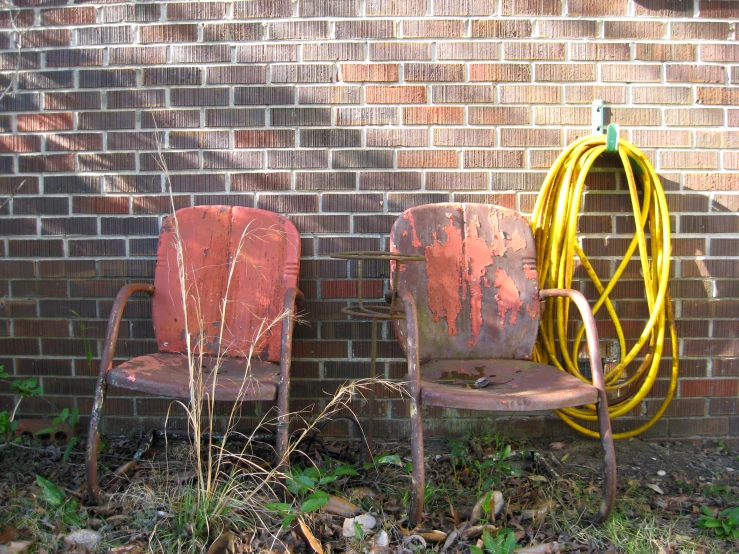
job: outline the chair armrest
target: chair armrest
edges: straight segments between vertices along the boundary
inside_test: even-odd
[[[599,342],[599,338],[596,324],[589,303],[581,292],[571,289],[543,289],[539,291],[539,298],[544,299],[551,297],[566,297],[575,303],[581,315],[584,324],[590,359],[593,385],[601,391],[605,392],[605,384]]]
[[[124,286],[119,290],[110,313],[108,321],[105,342],[99,371],[102,378],[110,368],[114,357],[121,319],[125,306],[131,295],[137,292],[145,292],[151,295],[154,293],[154,286],[150,284],[129,284]]]

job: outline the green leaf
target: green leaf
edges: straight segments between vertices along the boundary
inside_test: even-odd
[[[374,462],[378,465],[386,464],[390,465],[403,466],[400,456],[396,454],[391,455],[387,455],[376,458]]]
[[[334,470],[334,475],[339,476],[343,476],[347,475],[354,476],[358,475],[358,472],[353,468],[349,466],[345,465],[341,465]]]
[[[296,475],[293,479],[298,486],[302,488],[308,489],[312,489],[316,486],[316,482],[312,479],[306,475]]]
[[[357,536],[359,540],[363,540],[365,536],[364,530],[362,526],[357,522],[355,521],[353,525],[354,526],[355,536]]]
[[[300,510],[305,513],[312,512],[317,510],[326,505],[329,501],[329,497],[327,493],[323,491],[316,491],[307,497],[305,501],[301,505]]]
[[[293,512],[293,508],[291,504],[283,503],[275,502],[277,503],[271,503],[264,505],[268,509],[284,515],[288,514]]]
[[[480,548],[474,545],[470,545],[470,554],[483,554],[483,550]]]
[[[713,517],[713,510],[711,510],[707,505],[706,507],[705,505],[701,507],[701,511],[704,512],[702,513],[708,516]]]
[[[514,551],[516,544],[515,534],[511,530],[505,529],[499,532],[498,535],[499,540],[503,535],[502,546],[503,550],[502,551],[506,554],[510,554]]]
[[[284,516],[282,524],[282,529],[285,529],[295,520],[296,516],[295,514],[288,514]]]
[[[9,376],[9,374],[5,371],[4,366],[0,366],[0,378],[8,378]]]
[[[36,477],[37,482],[41,488],[47,502],[54,507],[58,507],[62,505],[65,498],[65,491],[47,479],[37,474]]]
[[[51,435],[55,433],[58,429],[55,427],[50,427],[52,428],[47,428],[37,431],[33,433],[35,436],[42,435]]]
[[[497,543],[491,535],[485,531],[482,538],[486,550],[491,553],[497,553]]]
[[[321,478],[318,482],[318,486],[329,484],[333,482],[338,479],[338,476],[334,475],[330,475],[332,476],[328,476]]]
[[[68,462],[72,450],[75,445],[79,442],[79,438],[77,437],[72,437],[69,441],[65,449],[63,456],[63,460],[64,462]]]

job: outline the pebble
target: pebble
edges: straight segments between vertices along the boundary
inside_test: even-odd
[[[94,550],[102,539],[102,535],[95,531],[85,529],[72,532],[65,537],[65,542],[71,546],[82,546],[92,551]]]
[[[657,470],[657,475],[661,477],[662,477],[666,476],[666,472],[663,470],[659,470],[658,472]]]

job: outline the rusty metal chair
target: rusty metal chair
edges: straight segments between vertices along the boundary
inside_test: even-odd
[[[533,237],[528,222],[515,211],[492,205],[447,203],[421,206],[406,210],[394,223],[391,233],[391,252],[425,256],[425,262],[405,264],[400,270],[397,294],[406,318],[395,322],[396,334],[407,356],[412,440],[412,472],[411,524],[416,525],[422,518],[425,480],[422,406],[505,412],[530,412],[597,403],[599,427],[605,456],[605,478],[603,499],[595,520],[602,521],[608,517],[615,499],[616,464],[596,326],[587,301],[579,291],[560,289],[539,290]],[[594,385],[590,384],[558,369],[531,361],[540,318],[540,299],[563,296],[576,304],[585,323]]]
[[[159,239],[154,284],[128,284],[119,291],[110,314],[88,435],[86,466],[88,492],[95,502],[101,499],[97,469],[99,435],[98,431],[107,385],[173,398],[190,398],[191,371],[202,371],[202,390],[211,400],[236,402],[277,400],[277,429],[276,446],[278,463],[284,462],[288,439],[288,405],[294,306],[303,296],[297,288],[300,253],[300,237],[295,227],[288,219],[272,212],[252,208],[219,206],[202,206],[182,209],[165,219]],[[159,353],[134,358],[112,367],[123,310],[130,296],[137,292],[152,294],[152,317]]]

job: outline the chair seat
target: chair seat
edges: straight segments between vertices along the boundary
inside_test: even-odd
[[[423,404],[451,408],[497,411],[533,411],[557,409],[598,402],[598,389],[565,372],[553,367],[523,360],[434,360],[421,364],[421,396]],[[483,377],[487,378],[490,384],[484,388],[478,389],[472,386],[475,381]]]
[[[189,369],[187,356],[182,354],[158,353],[134,358],[110,370],[107,374],[107,380],[109,384],[126,389],[174,398],[189,398]],[[247,360],[243,358],[222,358],[216,381],[215,400],[222,401],[270,401],[276,398],[280,375],[279,365],[252,358],[247,370]],[[204,390],[211,393],[216,357],[203,356],[203,371],[207,374]]]

